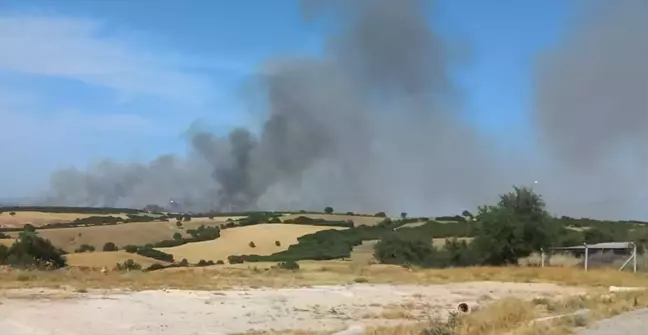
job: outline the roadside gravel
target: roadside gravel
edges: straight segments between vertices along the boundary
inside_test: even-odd
[[[580,330],[576,335],[648,335],[648,309],[642,309],[636,311],[625,313],[612,318],[600,321],[588,328]]]

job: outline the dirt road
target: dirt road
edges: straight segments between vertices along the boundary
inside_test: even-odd
[[[648,309],[642,309],[617,316],[613,318],[601,321],[592,326],[578,332],[577,335],[644,335],[648,334]]]
[[[381,285],[359,284],[344,286],[322,286],[288,289],[261,289],[214,291],[188,291],[170,290],[131,292],[97,292],[77,293],[72,291],[32,290],[7,291],[0,293],[0,333],[15,335],[109,335],[116,334],[131,335],[176,334],[225,335],[253,330],[333,330],[356,324],[381,324],[406,322],[436,314],[441,316],[461,302],[491,301],[508,296],[530,299],[539,296],[554,296],[580,293],[579,289],[546,284],[483,282],[425,286],[407,285]]]

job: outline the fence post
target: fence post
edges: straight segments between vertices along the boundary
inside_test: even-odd
[[[545,253],[544,248],[541,248],[541,268],[544,268],[545,266]]]
[[[631,242],[633,247],[633,272],[636,273],[637,271],[637,247],[635,243],[633,242]]]
[[[586,272],[588,269],[588,260],[589,256],[588,247],[586,243],[584,243],[585,251],[585,253],[584,268]]]

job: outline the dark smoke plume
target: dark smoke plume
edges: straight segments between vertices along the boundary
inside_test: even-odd
[[[554,191],[575,199],[591,200],[592,205],[587,208],[590,215],[608,217],[622,213],[631,213],[637,216],[648,217],[648,167],[648,2],[643,0],[621,0],[617,1],[587,1],[579,19],[575,21],[570,31],[554,49],[542,56],[537,71],[537,107],[535,115],[541,141],[552,155],[557,178],[551,175],[546,178],[557,179],[555,183],[566,185],[562,189],[555,187]],[[570,208],[560,208],[566,212]]]
[[[630,182],[648,178],[646,142],[646,59],[645,1],[614,1],[610,9],[585,12],[563,42],[545,56],[538,69],[536,108],[533,115],[539,142],[534,153],[513,153],[500,148],[462,121],[461,93],[450,79],[449,70],[465,58],[450,51],[457,50],[430,27],[426,16],[427,2],[408,0],[311,1],[308,14],[313,17],[325,12],[334,14],[341,28],[326,40],[326,52],[320,57],[275,59],[266,64],[271,74],[258,76],[267,118],[259,133],[237,128],[226,138],[203,132],[195,133],[191,141],[192,154],[184,158],[162,157],[146,165],[123,165],[106,162],[86,171],[70,170],[56,173],[52,178],[52,192],[46,202],[63,205],[123,206],[166,205],[170,198],[191,211],[258,209],[320,209],[331,205],[338,210],[405,212],[422,215],[456,213],[493,201],[497,194],[507,190],[514,184],[528,185],[535,180],[551,206],[562,214],[610,216],[641,213],[626,206],[608,207],[608,212],[596,212],[601,207],[573,203],[584,194],[598,199],[611,195],[637,196],[640,187]],[[620,167],[608,164],[620,147],[636,158]],[[605,183],[592,183],[600,178],[607,178]],[[585,178],[579,171],[587,169]]]

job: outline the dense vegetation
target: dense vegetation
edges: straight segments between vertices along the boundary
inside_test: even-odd
[[[291,246],[286,250],[268,256],[250,255],[234,255],[227,258],[232,263],[263,261],[284,261],[337,259],[349,257],[353,247],[367,240],[379,240],[375,247],[375,258],[382,263],[431,267],[517,264],[518,260],[544,248],[618,241],[631,241],[636,243],[642,253],[648,242],[648,227],[637,221],[626,222],[599,221],[588,219],[554,218],[547,213],[541,196],[526,188],[516,188],[511,192],[501,195],[498,204],[479,207],[476,216],[465,210],[461,216],[436,217],[437,221],[429,221],[417,227],[400,227],[406,223],[427,220],[420,218],[406,218],[406,213],[398,220],[385,219],[382,223],[374,227],[364,226],[352,227],[345,230],[326,230],[300,237],[297,244]],[[445,238],[447,242],[440,248],[433,247],[431,243],[432,238]],[[456,239],[459,237],[474,237],[472,243]],[[376,216],[387,216],[379,212]],[[586,228],[577,231],[573,228]]]
[[[66,266],[66,262],[64,256],[65,252],[53,246],[50,241],[37,236],[34,232],[24,231],[19,234],[15,242],[9,247],[0,244],[0,264],[16,267],[44,269],[56,269]]]

